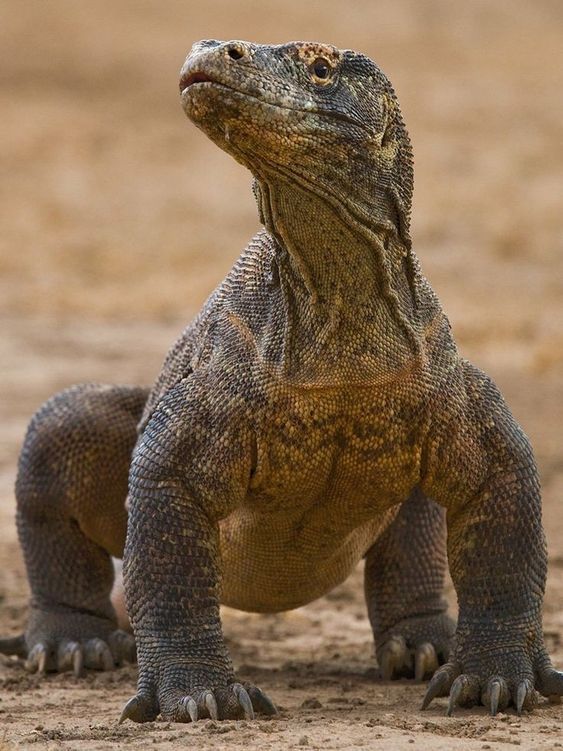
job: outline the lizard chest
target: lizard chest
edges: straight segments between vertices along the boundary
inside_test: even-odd
[[[281,507],[286,515],[294,509],[299,515],[311,505],[322,513],[335,505],[353,522],[356,517],[360,521],[371,513],[403,500],[419,479],[423,415],[419,404],[409,401],[396,392],[376,393],[368,388],[348,393],[336,390],[314,390],[281,394],[272,405],[267,419],[258,431],[256,469],[251,482],[250,502],[268,506],[271,512]]]
[[[417,416],[389,399],[378,405],[370,395],[359,394],[353,400],[326,391],[319,393],[287,394],[274,403],[262,429],[257,434],[257,461],[246,502],[221,524],[221,542],[224,567],[224,602],[246,610],[274,611],[297,607],[320,596],[345,579],[391,518],[396,504],[404,500],[417,482],[420,464],[419,430]]]

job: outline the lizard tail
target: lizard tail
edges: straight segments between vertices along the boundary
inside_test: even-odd
[[[13,655],[23,658],[27,657],[27,651],[24,634],[19,635],[14,637],[0,638],[0,654]]]

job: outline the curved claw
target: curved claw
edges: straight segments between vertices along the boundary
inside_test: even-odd
[[[501,691],[501,686],[498,681],[494,681],[491,687],[490,692],[490,700],[489,698],[490,706],[490,712],[491,716],[495,717],[498,711],[498,707]]]
[[[255,686],[251,685],[246,687],[254,708],[259,713],[270,716],[274,716],[278,714],[278,711],[275,705],[267,695],[262,690]]]
[[[37,672],[38,675],[44,675],[46,671],[47,659],[48,653],[47,646],[43,643],[40,642],[33,647],[28,656],[25,666],[29,672]]]
[[[74,675],[78,677],[82,674],[83,664],[83,655],[81,646],[78,642],[70,641],[64,641],[59,644],[57,652],[57,671],[62,672],[69,670],[73,670]]]
[[[502,710],[507,707],[510,700],[510,693],[506,682],[501,676],[493,676],[489,681],[482,697],[482,703],[489,707],[490,715],[494,717],[500,708]]]
[[[159,712],[152,706],[150,701],[143,697],[137,696],[133,696],[125,705],[119,719],[118,724],[123,723],[125,719],[129,719],[135,722],[140,723],[154,720]]]
[[[454,680],[459,674],[459,669],[454,665],[450,663],[446,663],[446,665],[442,666],[433,676],[429,684],[421,706],[421,710],[425,710],[434,699],[439,696],[446,696],[449,692]]]
[[[452,716],[454,709],[463,692],[464,688],[463,676],[459,676],[455,680],[450,690],[449,699],[448,705],[446,713],[447,717]]]
[[[126,720],[124,719],[129,719],[135,722],[143,722],[140,716],[139,707],[139,699],[135,696],[128,700],[124,707],[122,711],[119,719],[117,724],[121,724]]]
[[[523,709],[531,709],[537,704],[537,693],[535,690],[531,681],[527,679],[525,679],[518,685],[515,704],[518,716],[521,716]]]
[[[179,705],[182,714],[186,713],[189,717],[191,722],[196,722],[198,719],[198,710],[196,701],[190,696],[187,696],[180,700]]]
[[[415,665],[415,679],[417,682],[421,682],[427,674],[433,674],[439,666],[439,663],[435,648],[431,643],[427,642],[418,647],[415,653],[415,657],[414,661]]]
[[[563,696],[563,672],[557,670],[551,667],[550,667],[540,672],[539,678],[538,687],[542,695],[549,697],[559,697]]]
[[[73,659],[73,673],[77,678],[81,677],[84,673],[84,665],[83,652],[81,648],[80,648],[74,652]]]
[[[238,683],[233,685],[233,690],[244,713],[246,719],[252,720],[255,716],[254,711],[250,697],[247,691],[241,684]]]
[[[523,708],[527,693],[527,686],[525,681],[518,686],[517,695],[516,708],[518,717],[522,715]]]
[[[378,649],[377,656],[380,667],[382,679],[385,681],[391,680],[396,672],[398,672],[405,666],[408,654],[408,650],[404,638],[399,636],[393,636]]]
[[[208,691],[205,696],[204,702],[210,717],[213,720],[219,720],[218,708],[216,700],[214,694],[210,691]]]

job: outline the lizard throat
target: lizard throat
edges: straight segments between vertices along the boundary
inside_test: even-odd
[[[309,328],[320,362],[326,356],[332,357],[338,367],[339,352],[346,348],[347,342],[355,341],[368,359],[376,341],[381,341],[381,332],[393,331],[394,367],[403,367],[407,361],[420,354],[422,347],[416,324],[416,300],[414,279],[409,276],[409,254],[397,234],[390,231],[390,227],[376,224],[366,227],[343,206],[337,211],[325,201],[300,188],[261,182],[256,191],[263,221],[279,248],[279,272],[289,317],[288,326]]]

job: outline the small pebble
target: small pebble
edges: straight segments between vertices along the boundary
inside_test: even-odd
[[[230,732],[234,729],[232,725],[221,724],[217,726],[216,732],[220,734],[222,734]]]
[[[300,706],[304,709],[317,709],[322,708],[323,705],[321,703],[316,697],[309,697],[302,702]]]
[[[301,736],[298,742],[298,745],[301,746],[308,746],[309,744],[309,740],[307,736],[305,735],[303,736]]]

